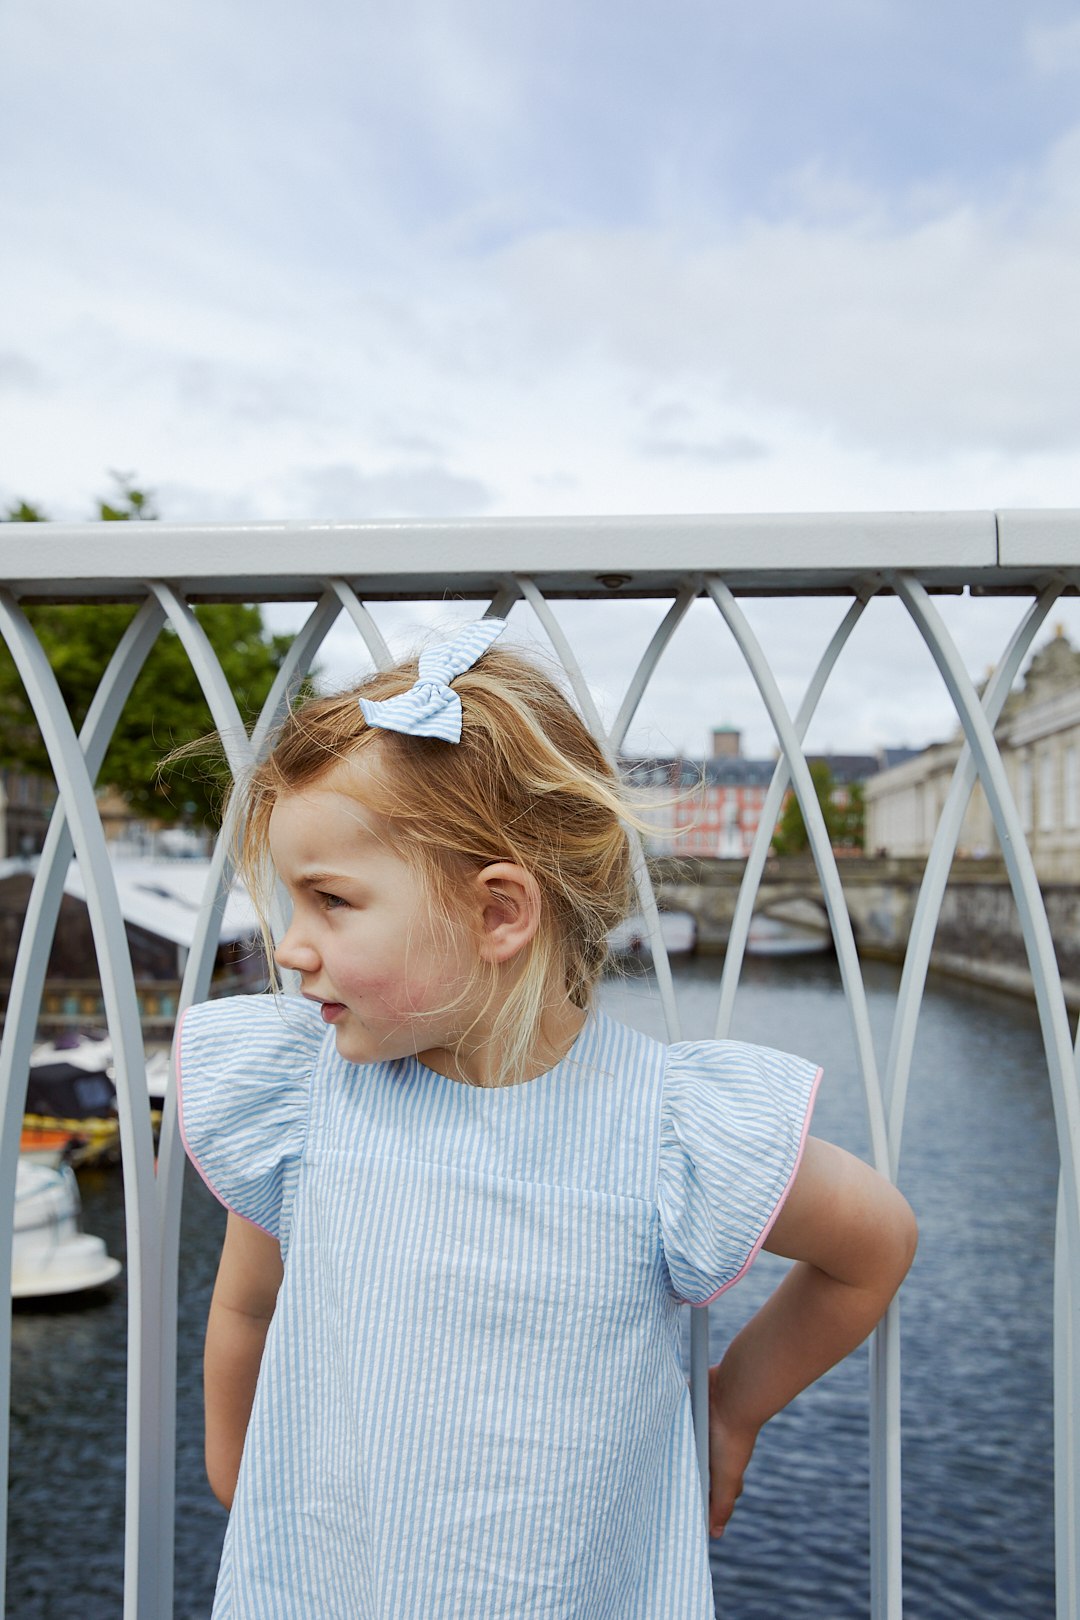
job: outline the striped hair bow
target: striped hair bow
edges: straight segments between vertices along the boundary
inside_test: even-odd
[[[359,705],[365,721],[371,726],[415,736],[431,737],[454,743],[461,741],[462,712],[460,700],[449,685],[452,680],[472,667],[506,627],[505,619],[487,618],[468,625],[453,639],[430,648],[420,653],[418,679],[406,692],[382,701],[360,698]]]

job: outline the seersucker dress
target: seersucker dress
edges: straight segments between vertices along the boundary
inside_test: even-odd
[[[711,1620],[713,1608],[687,1387],[679,1356],[679,1301],[705,1302],[736,1280],[757,1253],[798,1165],[818,1074],[813,1064],[769,1049],[728,1042],[662,1045],[604,1016],[591,1014],[569,1055],[544,1076],[506,1089],[477,1089],[442,1077],[410,1059],[363,1066],[346,1062],[311,1002],[265,996],[218,1001],[189,1010],[179,1038],[181,1121],[189,1156],[220,1201],[281,1240],[285,1280],[268,1337],[222,1558],[213,1620]]]

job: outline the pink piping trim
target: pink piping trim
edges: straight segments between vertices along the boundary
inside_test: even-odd
[[[810,1122],[818,1088],[824,1071],[818,1068],[809,1093],[798,1149],[793,1167],[787,1182],[766,1224],[738,1273],[726,1282],[705,1300],[689,1302],[698,1308],[711,1304],[725,1291],[736,1284],[745,1274],[755,1259],[780,1213],[794,1183],[802,1159],[809,1130]]]
[[[181,1069],[182,1037],[183,1024],[189,1009],[185,1008],[177,1024],[174,1038],[175,1070],[177,1089],[177,1113],[178,1125],[185,1152],[202,1180],[214,1197],[226,1210],[277,1240],[276,1235],[257,1222],[244,1215],[225,1199],[211,1180],[189,1142],[184,1123],[183,1100],[183,1086]]]

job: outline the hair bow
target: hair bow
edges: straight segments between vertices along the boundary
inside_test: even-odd
[[[457,676],[470,669],[507,626],[505,619],[487,618],[468,625],[453,639],[420,652],[417,681],[405,692],[385,700],[359,699],[359,706],[366,722],[371,726],[416,736],[431,737],[454,743],[460,742],[462,719],[461,701],[448,684]]]

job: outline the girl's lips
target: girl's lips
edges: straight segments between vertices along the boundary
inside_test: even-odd
[[[333,1002],[323,1002],[320,1009],[323,1020],[329,1023],[333,1022],[346,1011],[344,1004]]]

